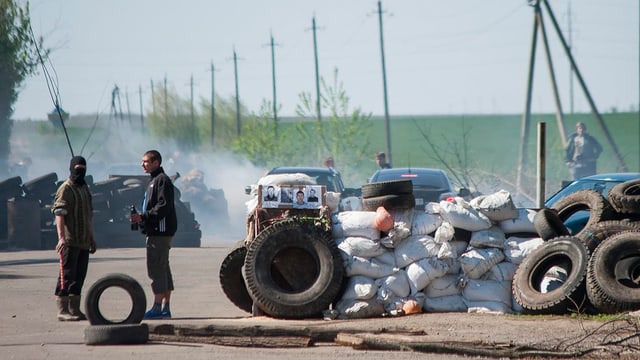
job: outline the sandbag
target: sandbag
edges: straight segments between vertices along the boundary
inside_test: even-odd
[[[376,212],[372,211],[346,211],[332,215],[332,235],[334,238],[347,237],[364,237],[375,240],[380,238],[380,231],[374,227],[374,223]]]
[[[378,288],[378,296],[380,300],[380,294],[384,298],[389,298],[383,294],[387,291],[391,291],[395,296],[400,297],[407,297],[410,293],[410,288],[409,283],[408,276],[405,270],[401,269],[394,274],[375,280],[375,284]]]
[[[462,296],[463,295],[447,295],[449,296],[435,297],[427,297],[424,302],[423,309],[426,312],[438,313],[451,312],[467,312],[468,308]]]
[[[467,301],[475,302],[486,301],[502,302],[510,308],[511,306],[511,281],[506,281],[484,280],[469,279],[462,290],[463,298]],[[469,307],[469,302],[466,303]]]
[[[523,237],[512,236],[507,238],[503,252],[504,252],[506,260],[515,264],[520,264],[525,257],[539,246],[545,242],[542,238],[536,237],[529,238]]]
[[[351,236],[340,240],[336,239],[339,249],[351,256],[357,256],[365,258],[375,257],[381,255],[388,250],[382,247],[379,241],[370,239],[365,237]]]
[[[468,308],[467,313],[478,313],[501,314],[509,314],[513,313],[512,309],[507,305],[502,302],[496,301],[471,301],[465,300],[465,303]]]
[[[534,223],[534,219],[537,212],[538,211],[530,209],[524,208],[517,208],[517,217],[511,219],[505,220],[499,222],[499,227],[503,230],[505,234],[526,233],[537,233]]]
[[[435,258],[431,257],[431,258],[422,259],[407,266],[405,270],[406,270],[409,280],[409,284],[411,289],[411,294],[415,294],[423,289],[436,278],[443,276],[447,272],[448,268],[447,264]]]
[[[385,311],[383,305],[374,298],[367,300],[344,299],[337,302],[336,309],[339,312],[338,319],[357,319],[364,318],[379,317],[383,315]]]
[[[471,279],[478,279],[487,272],[490,268],[504,260],[505,256],[503,252],[499,249],[493,248],[480,249],[472,248],[461,255],[459,259],[463,273]]]
[[[373,298],[376,294],[377,290],[377,286],[375,283],[374,279],[365,276],[359,275],[348,277],[347,282],[344,286],[344,292],[341,299],[352,299],[365,300]]]
[[[452,295],[459,295],[462,293],[462,289],[458,285],[459,281],[459,275],[455,274],[446,274],[441,277],[436,278],[429,284],[426,287],[423,291],[427,298],[431,298]]]
[[[356,256],[352,256],[345,268],[345,275],[349,277],[357,275],[363,275],[372,278],[379,278],[390,275],[399,270],[399,269],[388,264],[383,263],[375,258],[364,258]]]
[[[509,281],[513,279],[515,273],[518,267],[517,265],[511,262],[507,261],[503,261],[495,265],[488,270],[481,278],[483,280]]]
[[[501,228],[496,226],[492,226],[491,228],[484,230],[476,231],[472,233],[469,245],[478,248],[486,248],[490,247],[504,249],[505,235]]]
[[[470,206],[466,207],[457,203],[452,203],[445,201],[440,201],[440,214],[444,221],[449,222],[453,227],[471,231],[477,231],[487,229],[492,226],[490,219]]]
[[[518,214],[510,193],[505,190],[500,190],[498,192],[484,196],[475,207],[479,211],[491,220],[495,222],[516,218]]]
[[[440,244],[436,243],[433,238],[427,235],[420,235],[416,236],[410,236],[395,247],[394,251],[396,259],[396,263],[398,267],[402,268],[418,260],[430,257],[436,257],[440,249]]]
[[[411,228],[411,235],[429,235],[435,231],[442,223],[442,217],[438,215],[424,212],[414,212],[414,216]]]
[[[442,221],[440,226],[436,229],[434,236],[434,240],[438,243],[442,243],[451,241],[454,237],[455,233],[455,229],[453,227],[449,222],[443,221]]]

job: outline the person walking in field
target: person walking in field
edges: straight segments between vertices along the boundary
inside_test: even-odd
[[[570,135],[567,142],[567,146],[565,152],[565,161],[573,180],[576,180],[583,177],[596,174],[596,162],[602,151],[602,146],[594,137],[587,133],[587,126],[583,123],[579,121],[576,125],[576,132]]]

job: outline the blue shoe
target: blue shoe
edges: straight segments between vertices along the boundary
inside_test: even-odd
[[[161,311],[157,311],[152,309],[152,310],[147,311],[144,315],[144,319],[159,319],[163,318],[163,314]]]
[[[162,318],[166,318],[170,319],[172,316],[170,311],[162,311],[161,314]]]

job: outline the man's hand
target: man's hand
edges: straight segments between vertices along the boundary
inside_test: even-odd
[[[96,252],[97,248],[95,240],[92,237],[90,244],[89,250],[90,254],[94,254]]]
[[[60,238],[56,246],[56,250],[58,253],[62,253],[63,249],[66,247],[66,243],[64,239],[65,238]]]
[[[131,223],[138,223],[142,222],[142,219],[141,214],[137,213],[133,214],[132,213],[130,219]]]

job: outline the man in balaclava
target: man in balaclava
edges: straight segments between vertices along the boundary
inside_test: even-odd
[[[81,156],[74,156],[70,162],[70,175],[60,186],[56,193],[52,210],[55,218],[58,240],[56,248],[60,258],[60,269],[55,290],[59,321],[71,321],[86,320],[86,316],[80,310],[82,287],[86,277],[89,259],[89,254],[97,251],[92,222],[92,200],[91,193],[85,181],[86,169],[86,160]]]

